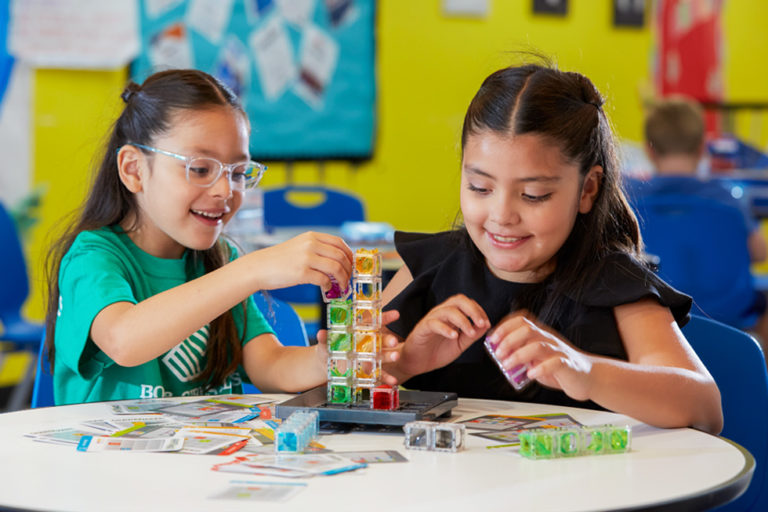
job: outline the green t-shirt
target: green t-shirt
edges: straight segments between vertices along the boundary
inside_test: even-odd
[[[225,384],[211,390],[194,378],[205,368],[209,326],[201,325],[198,331],[158,358],[136,367],[121,367],[99,349],[90,337],[91,324],[98,313],[108,305],[118,302],[138,303],[150,297],[204,275],[203,262],[194,262],[189,250],[179,259],[165,259],[152,256],[135,245],[120,227],[114,226],[80,233],[62,261],[59,276],[60,298],[55,332],[54,395],[56,405],[94,401],[211,394],[242,393],[242,381],[248,379],[242,368],[225,379]],[[249,296],[247,303],[247,327],[244,344],[260,334],[274,332]],[[239,334],[243,328],[243,310],[240,304],[232,309]],[[236,249],[232,248],[232,259],[237,257]]]

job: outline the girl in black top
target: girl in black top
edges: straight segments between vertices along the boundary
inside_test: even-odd
[[[687,321],[691,300],[662,282],[640,262],[641,243],[637,222],[621,192],[613,138],[600,93],[585,76],[536,64],[500,69],[486,79],[470,105],[464,121],[462,143],[461,209],[464,228],[434,235],[398,234],[395,245],[406,263],[383,291],[387,308],[400,312],[400,318],[388,326],[401,340],[397,362],[386,365],[388,373],[408,387],[458,392],[462,396],[509,399],[606,408],[661,427],[693,426],[716,434],[723,427],[718,387],[678,328]],[[527,363],[533,384],[519,393],[508,384],[478,341],[486,335],[507,369]]]

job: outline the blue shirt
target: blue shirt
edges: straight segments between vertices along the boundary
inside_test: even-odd
[[[752,215],[746,202],[732,196],[729,189],[717,181],[705,180],[692,176],[684,176],[676,175],[662,176],[657,175],[646,181],[631,179],[626,179],[625,188],[629,201],[635,206],[645,197],[664,195],[683,195],[694,196],[707,199],[739,209],[742,213],[747,231],[751,233],[760,228],[758,222]]]

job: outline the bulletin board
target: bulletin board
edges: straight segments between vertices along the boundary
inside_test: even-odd
[[[364,159],[372,156],[375,133],[376,105],[374,21],[375,15],[375,0],[140,0],[141,51],[131,68],[132,79],[140,84],[152,72],[172,68],[196,68],[212,74],[231,87],[241,99],[251,122],[252,130],[250,145],[252,158],[264,160],[328,159]]]

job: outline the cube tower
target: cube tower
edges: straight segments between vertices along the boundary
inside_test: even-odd
[[[352,286],[343,291],[338,286],[329,291],[334,298],[325,295],[328,300],[328,369],[327,402],[333,404],[378,405],[386,403],[392,409],[397,408],[397,398],[392,396],[397,390],[386,391],[380,386],[382,357],[381,317],[382,313],[381,295],[382,291],[381,270],[381,256],[377,250],[358,249],[355,253]],[[389,400],[379,394],[387,392]],[[374,394],[378,399],[372,400]]]

